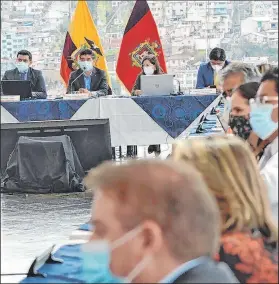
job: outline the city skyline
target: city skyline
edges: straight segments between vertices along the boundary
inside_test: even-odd
[[[156,22],[162,43],[169,73],[174,73],[181,81],[182,90],[195,86],[196,75],[200,62],[207,61],[210,50],[215,47],[220,47],[225,49],[229,60],[266,61],[278,65],[278,1],[272,1],[218,1],[147,1]],[[18,50],[27,49],[33,53],[35,68],[42,69],[47,79],[60,80],[59,74],[61,54],[70,18],[75,8],[76,1],[1,1],[1,27],[1,62],[3,71],[11,67]],[[98,29],[104,47],[109,70],[112,77],[115,77],[115,68],[118,54],[124,30],[135,1],[87,1],[94,21]],[[117,86],[117,81],[113,78],[113,84]],[[121,92],[118,86],[116,91]]]

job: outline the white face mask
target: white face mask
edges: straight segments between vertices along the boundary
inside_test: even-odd
[[[83,71],[88,72],[92,70],[93,68],[92,61],[79,61],[78,63],[80,67]]]
[[[146,257],[136,265],[136,267],[125,277],[119,277],[113,274],[110,269],[111,256],[111,252],[115,249],[123,245],[132,239],[140,233],[142,229],[140,227],[136,227],[136,228],[130,231],[123,236],[113,242],[109,242],[105,240],[97,240],[91,241],[83,245],[82,249],[83,253],[83,274],[85,278],[86,283],[94,283],[94,275],[96,275],[102,279],[102,283],[131,283],[144,269],[148,264],[152,257]]]
[[[27,71],[29,67],[28,63],[22,61],[20,62],[16,62],[16,66],[20,73],[22,73],[27,72]]]
[[[223,67],[224,66],[216,65],[212,65],[213,70],[216,70],[214,71],[219,72]]]
[[[143,69],[145,74],[148,75],[153,75],[155,70],[154,69],[152,66],[145,66]]]

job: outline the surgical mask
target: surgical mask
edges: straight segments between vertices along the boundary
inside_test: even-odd
[[[224,66],[216,65],[212,65],[213,70],[217,72],[219,72],[223,67]]]
[[[123,245],[132,239],[141,232],[141,228],[138,227],[130,231],[120,238],[115,241],[111,242],[111,243],[105,240],[97,240],[91,241],[83,245],[82,249],[83,253],[83,259],[82,272],[84,280],[88,283],[129,283],[133,281],[143,270],[148,264],[151,258],[149,257],[144,258],[126,277],[119,277],[113,274],[110,268],[111,256],[111,252],[115,249]]]
[[[249,119],[245,118],[245,116],[238,116],[230,115],[229,124],[230,127],[235,135],[245,140],[247,140],[250,135],[252,128],[250,124]]]
[[[79,61],[79,63],[78,63],[80,67],[83,71],[88,72],[92,70],[93,68],[92,61]]]
[[[270,136],[278,129],[278,122],[274,122],[272,119],[272,115],[273,109],[278,108],[278,104],[276,105],[271,104],[267,103],[266,104],[262,104],[252,103],[254,104],[250,104],[251,111],[250,116],[250,123],[254,132],[258,135],[257,136],[263,140],[267,139]]]
[[[17,62],[16,65],[17,68],[20,73],[22,73],[27,72],[29,67],[28,63],[21,61],[22,62]]]
[[[143,69],[145,74],[148,75],[153,75],[154,73],[154,68],[151,66],[145,66]]]

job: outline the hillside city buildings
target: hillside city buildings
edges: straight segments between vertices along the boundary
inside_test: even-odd
[[[208,60],[208,55],[211,49],[217,46],[225,49],[229,60],[241,60],[256,63],[268,62],[278,65],[278,1],[167,1],[148,1],[151,10],[159,30],[169,73],[173,73],[181,83],[182,90],[195,87],[197,70],[201,62]],[[48,86],[54,88],[60,86],[60,60],[66,32],[77,1],[1,1],[1,73],[12,67],[17,51],[21,49],[27,49],[32,52],[34,64],[36,68],[43,70]],[[102,40],[103,45],[105,49],[108,67],[112,77],[113,91],[118,94],[125,92],[116,81],[115,70],[117,58],[124,30],[135,1],[88,1],[88,4]]]

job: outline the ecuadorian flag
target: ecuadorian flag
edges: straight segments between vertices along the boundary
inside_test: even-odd
[[[109,76],[105,57],[103,48],[96,27],[92,18],[86,1],[80,0],[78,2],[67,33],[66,36],[61,62],[60,73],[62,78],[67,86],[69,78],[71,72],[78,68],[77,63],[79,53],[81,49],[88,48],[92,49],[95,53],[97,58],[96,67],[106,72],[109,86],[111,87],[111,84]]]

